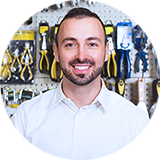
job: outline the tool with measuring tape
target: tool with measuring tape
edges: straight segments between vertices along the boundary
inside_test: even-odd
[[[51,67],[50,73],[50,77],[52,81],[59,82],[61,81],[59,80],[61,80],[63,76],[63,71],[62,73],[61,67],[58,61],[57,63],[55,59],[55,54],[53,50],[53,58],[54,56],[53,61]],[[55,23],[53,34],[54,32],[54,44],[55,42],[55,41],[59,25],[58,22],[56,25]],[[61,18],[60,16],[59,19]],[[59,20],[58,21],[59,23]]]
[[[40,50],[40,56],[39,65],[39,69],[41,73],[45,73],[46,70],[49,74],[50,69],[50,65],[49,52],[49,26],[47,22],[48,21],[42,20],[39,25],[39,32],[41,39],[39,40]]]
[[[136,53],[136,58],[134,66],[135,73],[140,71],[140,60],[142,60],[143,64],[143,72],[146,72],[147,70],[147,61],[145,55],[146,57],[146,53],[143,50],[145,49],[145,45],[147,41],[147,37],[145,33],[143,31],[140,26],[136,25],[134,28],[135,32],[133,40],[135,47],[138,51],[137,55]]]
[[[32,23],[32,0],[24,0],[26,1],[22,0],[19,0],[19,24],[23,24],[24,22],[24,14],[23,16],[24,11],[26,11],[27,23],[30,24]],[[26,4],[23,3],[26,2]],[[26,6],[26,8],[23,7]]]

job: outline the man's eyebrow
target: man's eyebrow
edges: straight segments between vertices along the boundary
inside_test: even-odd
[[[100,39],[97,37],[88,37],[90,38],[85,39],[89,41],[93,40],[100,41],[98,42],[102,43],[101,39]]]
[[[68,38],[63,39],[62,44],[66,41],[77,41],[77,39],[72,37],[66,37]]]

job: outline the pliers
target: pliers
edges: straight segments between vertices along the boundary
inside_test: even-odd
[[[131,50],[127,49],[129,47],[130,43],[127,43],[126,36],[125,34],[123,37],[123,39],[121,45],[122,50],[121,48],[120,50],[120,54],[121,52],[120,57],[119,72],[119,77],[124,78],[124,77],[129,78],[130,78],[131,72],[131,64],[129,55],[130,51]],[[127,64],[126,67],[123,67],[124,59],[124,58],[126,54],[126,60]],[[126,69],[125,72],[126,76],[123,76],[123,68],[124,68]]]
[[[48,22],[44,20],[42,20],[39,24],[39,30],[40,38],[39,42],[40,50],[39,68],[39,70],[41,73],[45,73],[47,71],[49,74],[50,68],[50,58],[49,47],[50,43],[49,34],[50,31]]]
[[[18,54],[19,52],[18,47],[14,52],[13,56],[14,58],[10,68],[11,68],[12,73],[16,74],[14,73],[20,73],[22,69],[22,66],[19,59],[20,54]]]
[[[31,49],[29,42],[26,42],[25,45],[25,50],[21,58],[21,64],[25,66],[24,67],[21,72],[20,74],[20,78],[24,81],[28,81],[32,80],[33,76],[30,66],[33,62],[33,58],[31,53],[30,51],[30,47]],[[28,74],[26,74],[26,70],[28,69]],[[29,74],[29,77],[26,77],[26,75],[28,76]]]
[[[137,55],[136,53],[136,58],[135,62],[134,67],[135,72],[139,72],[139,65],[141,59],[143,63],[143,67],[142,71],[145,72],[147,71],[147,62],[146,57],[145,59],[146,53],[142,50],[144,50],[146,41],[147,41],[147,37],[146,35],[142,30],[140,26],[137,25],[133,28],[138,31],[135,32],[135,35],[133,40],[135,45],[135,47],[138,51]]]
[[[109,49],[108,54],[109,52],[109,57],[108,62],[107,60],[105,67],[106,65],[106,73],[108,78],[111,78],[111,76],[116,77],[117,75],[117,67],[116,58],[115,60],[116,53],[114,47],[113,38],[111,37],[106,38],[108,39],[109,45]],[[113,67],[112,74],[111,71],[111,62],[113,65],[112,64]]]
[[[56,62],[55,58],[55,54],[53,50],[53,60],[51,65],[50,76],[51,80],[56,82],[60,82],[61,78],[62,80],[63,74],[60,64],[57,62]],[[55,42],[55,41],[57,33],[59,26],[59,24],[55,24],[53,33],[54,39],[54,44]],[[60,20],[60,17],[59,18]]]
[[[24,21],[23,19],[23,12],[24,12],[24,10],[26,11],[26,15],[27,15],[27,23],[30,24],[32,23],[32,3],[31,2],[32,0],[25,0],[26,1],[26,5],[24,5],[24,0],[19,0],[19,24],[23,24]],[[24,9],[24,6],[26,6],[26,9]]]
[[[41,57],[39,63],[39,69],[42,74],[43,72],[43,63],[45,59],[46,65],[46,69],[49,73],[50,65],[50,61],[49,60],[47,47],[46,40],[46,33],[42,33],[42,44],[40,54],[41,52]]]

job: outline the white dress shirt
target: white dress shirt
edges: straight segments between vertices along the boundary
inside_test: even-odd
[[[42,150],[55,156],[68,159],[81,160],[97,158],[110,154],[120,149],[126,145],[130,142],[141,132],[148,122],[149,120],[147,115],[141,108],[137,107],[127,100],[114,92],[108,90],[102,82],[102,89],[99,94],[91,105],[82,107],[80,109],[68,98],[63,94],[60,83],[56,89],[53,89],[41,95],[40,95],[29,101],[24,102],[23,104],[19,106],[17,110],[11,119],[15,126],[25,138],[33,144]]]

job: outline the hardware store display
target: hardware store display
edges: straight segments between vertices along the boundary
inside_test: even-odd
[[[102,76],[106,83],[108,89],[116,91],[127,99],[136,104],[137,103],[134,98],[134,83],[136,83],[138,79],[142,77],[142,73],[145,80],[144,101],[149,112],[154,102],[150,99],[150,84],[158,78],[156,74],[156,67],[159,68],[158,62],[155,66],[155,59],[153,50],[147,48],[152,44],[146,36],[133,20],[122,12],[110,6],[92,1],[88,1],[70,1],[48,7],[48,8],[38,12],[32,16],[32,22],[28,25],[24,24],[19,28],[19,32],[24,33],[25,31],[34,33],[34,38],[31,40],[12,40],[6,50],[0,69],[0,76],[1,88],[3,88],[9,84],[10,88],[16,89],[19,93],[21,89],[29,88],[35,90],[37,95],[41,93],[45,90],[44,92],[51,88],[59,82],[63,75],[59,65],[54,58],[54,52],[52,49],[52,44],[55,40],[58,24],[60,23],[59,19],[65,15],[70,9],[77,6],[81,7],[85,7],[98,14],[106,26],[110,27],[106,33],[108,36],[108,40],[110,44],[109,61],[105,65]],[[41,27],[42,22],[45,22],[46,27]],[[144,48],[137,49],[138,44],[139,45]],[[145,53],[145,55],[137,53],[141,51]],[[154,84],[159,84],[157,80]],[[159,93],[159,87],[156,91]]]
[[[3,84],[29,84],[34,83],[34,39],[34,32],[32,31],[17,31],[10,42],[4,54],[2,61],[0,73],[0,82]]]

